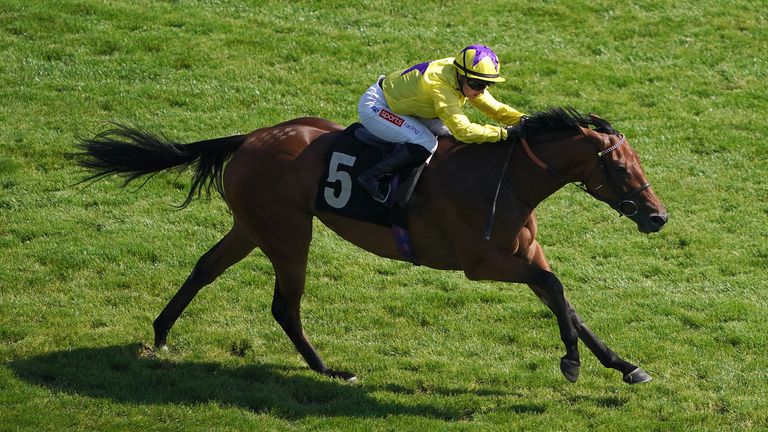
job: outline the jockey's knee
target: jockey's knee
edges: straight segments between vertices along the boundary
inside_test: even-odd
[[[427,137],[414,140],[408,144],[415,144],[408,147],[420,148],[428,152],[427,157],[431,156],[436,151],[438,144],[437,138],[435,136]]]
[[[429,158],[435,151],[437,146],[435,144],[434,149],[431,150],[421,145],[410,144],[405,146],[412,160],[417,161],[423,161]]]

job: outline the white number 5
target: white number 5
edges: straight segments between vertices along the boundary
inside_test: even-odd
[[[334,188],[327,186],[324,190],[324,197],[326,201],[331,207],[339,209],[344,207],[348,202],[351,195],[352,187],[352,180],[348,172],[339,170],[340,165],[352,167],[357,158],[343,153],[334,152],[331,158],[329,168],[328,182],[341,182],[341,187],[338,197],[334,193]]]

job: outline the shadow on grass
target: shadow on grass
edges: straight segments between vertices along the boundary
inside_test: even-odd
[[[434,394],[445,397],[463,396],[470,395],[476,397],[484,397],[514,399],[524,399],[527,397],[522,393],[517,391],[513,391],[493,389],[485,389],[471,390],[455,388],[438,387],[429,386],[409,387],[393,384],[389,384],[379,388],[379,390],[402,395]],[[542,403],[534,401],[525,401],[504,406],[504,410],[520,414],[543,414],[546,410],[546,406]],[[466,419],[466,411],[462,419]]]
[[[460,411],[422,404],[401,405],[396,403],[379,401],[369,395],[365,388],[325,378],[296,374],[296,369],[264,364],[230,367],[219,364],[190,362],[176,363],[142,355],[142,348],[137,345],[120,345],[100,348],[84,348],[47,354],[10,362],[9,366],[20,379],[56,391],[132,404],[179,404],[190,405],[208,403],[244,408],[256,412],[266,412],[284,419],[294,419],[310,416],[386,417],[393,415],[414,415],[449,420],[458,420],[463,416]]]

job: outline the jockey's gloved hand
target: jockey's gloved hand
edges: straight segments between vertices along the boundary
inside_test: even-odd
[[[523,116],[517,124],[513,126],[511,126],[506,129],[507,133],[507,141],[518,140],[525,136],[524,130],[524,126],[526,119],[527,121],[527,116]]]

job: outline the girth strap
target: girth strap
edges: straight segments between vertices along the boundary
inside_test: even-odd
[[[420,263],[414,249],[410,238],[409,231],[405,228],[393,223],[392,228],[393,236],[397,247],[402,257],[416,266],[420,266]],[[396,190],[400,183],[400,175],[395,175],[392,180],[391,185],[391,190]],[[389,201],[390,209],[395,205],[396,199],[391,195]]]

